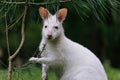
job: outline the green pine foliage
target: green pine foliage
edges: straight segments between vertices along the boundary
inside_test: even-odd
[[[29,65],[29,66],[21,68],[18,68],[14,70],[12,76],[12,80],[42,80],[41,75],[41,71],[42,73],[40,65],[39,67],[34,65]],[[0,70],[0,80],[6,80],[7,78],[7,70]],[[54,73],[51,71],[49,71],[48,74],[49,80],[57,80]]]
[[[28,2],[39,3],[48,3],[44,5],[29,5],[29,9],[30,9],[29,13],[32,13],[33,17],[35,14],[36,10],[38,10],[38,7],[43,6],[50,10],[53,10],[51,11],[56,12],[59,8],[64,7],[66,7],[70,9],[75,9],[75,10],[80,16],[80,17],[84,16],[88,17],[90,12],[92,14],[98,19],[104,18],[104,17],[108,12],[109,14],[109,10],[117,10],[117,9],[120,4],[119,0],[27,0]],[[19,4],[20,5],[14,4],[4,4],[1,2],[25,2],[25,0],[1,0],[0,5],[0,19],[4,18],[5,14],[7,14],[8,19],[10,23],[13,23],[18,17],[19,16],[20,16],[24,8],[24,6],[22,3],[21,5]],[[60,1],[68,1],[66,2],[60,3]],[[33,6],[34,8],[34,9],[32,8]]]
[[[42,80],[41,77],[41,67],[36,66],[38,67],[34,66],[36,65],[32,65],[30,66],[25,67],[22,69],[23,68],[19,68],[13,71],[13,77],[12,75],[13,79],[11,80]],[[105,66],[105,69],[107,73],[108,79],[109,80],[120,80],[120,69],[116,69],[112,68],[107,64],[103,65]],[[7,76],[7,70],[0,70],[0,80],[6,80]],[[50,77],[47,79],[52,80],[57,80],[54,73],[52,73],[54,72],[50,70],[48,73],[48,77]]]

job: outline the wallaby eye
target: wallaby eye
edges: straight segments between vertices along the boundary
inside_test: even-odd
[[[55,29],[58,29],[58,26],[54,26]]]
[[[48,26],[45,26],[46,29]]]

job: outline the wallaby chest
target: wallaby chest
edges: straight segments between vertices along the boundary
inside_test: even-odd
[[[46,57],[54,58],[54,61],[52,62],[53,64],[52,63],[53,66],[57,64],[58,65],[62,65],[64,62],[64,54],[62,48],[59,47],[59,46],[47,44],[46,47],[45,51]],[[44,54],[44,53],[43,52],[43,54]]]

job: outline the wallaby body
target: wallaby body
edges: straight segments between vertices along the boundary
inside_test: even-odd
[[[107,80],[107,78],[103,67],[101,63],[97,57],[89,50],[83,46],[77,43],[72,41],[69,39],[64,35],[64,31],[62,25],[63,20],[64,20],[67,13],[67,9],[62,9],[57,12],[56,15],[52,16],[46,9],[42,8],[40,8],[39,11],[42,18],[44,22],[42,33],[42,40],[39,47],[41,51],[42,49],[44,44],[46,44],[45,50],[44,51],[41,56],[42,56],[41,58],[37,58],[31,57],[29,61],[34,62],[42,63],[42,74],[43,80],[47,79],[46,78],[46,73],[49,66],[51,66],[55,71],[58,78],[58,80]]]

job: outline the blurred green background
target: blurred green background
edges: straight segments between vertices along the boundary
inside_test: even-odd
[[[120,66],[120,0],[94,0],[96,1],[90,0],[71,0],[71,2],[61,3],[59,3],[60,0],[51,0],[51,1],[55,2],[57,1],[57,3],[56,4],[48,5],[43,5],[43,7],[46,7],[50,12],[54,14],[57,10],[64,7],[68,8],[68,14],[63,24],[65,31],[66,36],[72,40],[79,43],[83,45],[89,49],[95,54],[98,56],[101,61],[101,62],[105,64],[105,68],[108,74],[110,80],[119,80],[120,78],[120,74],[119,70]],[[24,5],[4,4],[0,3],[0,68],[7,68],[8,60],[7,48],[5,32],[5,14],[7,18],[8,27],[10,27],[9,32],[9,36],[10,52],[12,55],[17,48],[20,42],[21,38],[20,29],[21,31],[21,23],[22,19],[20,19],[21,14],[22,14],[24,9]],[[19,54],[16,58],[14,62],[14,66],[19,66],[23,64],[28,61],[28,60],[35,52],[38,47],[41,40],[42,19],[40,17],[38,11],[40,5],[28,5],[27,16],[25,24],[25,42]],[[28,0],[29,1],[38,3],[39,2],[48,2],[49,4],[50,0]],[[113,78],[110,77],[116,74],[118,79]],[[4,1],[18,1],[16,0],[1,0]],[[25,1],[23,0],[17,0],[20,1]],[[12,25],[15,23],[14,27]],[[114,68],[118,68],[119,69],[114,69]],[[0,77],[1,78],[0,80],[4,80]],[[0,73],[1,74],[3,70]]]

